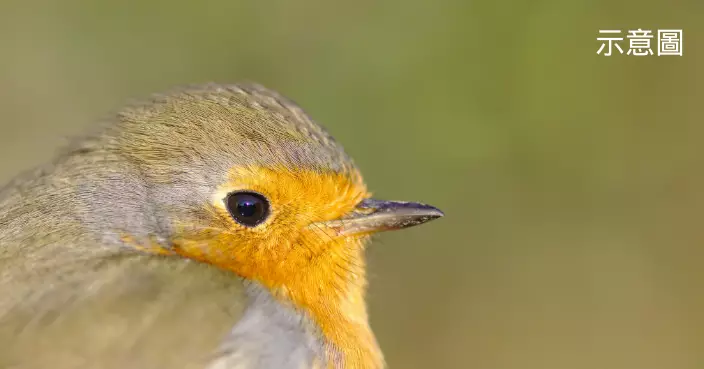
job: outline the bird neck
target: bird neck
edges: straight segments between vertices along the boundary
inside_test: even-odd
[[[290,279],[286,285],[272,288],[273,295],[277,298],[290,303],[311,320],[323,338],[323,346],[329,367],[343,369],[380,369],[384,367],[384,360],[374,335],[369,325],[365,299],[366,285],[365,263],[362,248],[353,248],[351,253],[347,254],[343,264],[339,261],[335,263],[311,263],[297,274],[300,277]]]
[[[262,257],[263,252],[252,252],[246,247],[233,247],[228,243],[220,246],[202,249],[199,243],[186,240],[175,242],[172,251],[190,258],[207,262],[231,270],[245,279],[260,284],[284,307],[290,307],[312,325],[324,352],[323,356],[329,368],[342,369],[380,369],[384,367],[384,359],[369,324],[365,298],[367,285],[364,252],[365,238],[344,238],[325,244],[306,243],[307,247],[278,247],[289,250],[284,258]],[[217,254],[209,254],[214,250],[228,250]],[[221,254],[228,256],[220,259]]]

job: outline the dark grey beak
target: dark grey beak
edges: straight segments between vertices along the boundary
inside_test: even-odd
[[[411,202],[390,201],[386,201],[371,199],[367,199],[362,201],[352,213],[342,219],[338,219],[322,223],[327,227],[334,229],[338,234],[343,235],[368,234],[382,231],[395,230],[416,226],[438,218],[444,215],[442,211],[432,206],[424,204]]]

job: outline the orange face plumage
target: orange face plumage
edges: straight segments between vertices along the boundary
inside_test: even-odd
[[[339,221],[355,211],[360,203],[370,196],[358,173],[345,174],[307,170],[292,171],[285,168],[241,167],[232,170],[227,182],[223,184],[213,196],[210,212],[217,221],[207,227],[179,224],[179,238],[174,241],[173,251],[179,255],[228,269],[249,280],[257,281],[268,288],[274,296],[304,311],[316,322],[324,336],[343,352],[348,363],[364,360],[382,360],[374,338],[368,326],[364,295],[366,285],[364,253],[365,233],[350,235],[341,234],[337,228],[325,226],[328,221]],[[266,201],[266,219],[253,226],[240,223],[232,213],[237,209],[228,208],[228,197],[239,193],[259,195]]]

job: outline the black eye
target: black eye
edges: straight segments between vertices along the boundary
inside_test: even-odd
[[[225,201],[228,210],[234,220],[243,225],[249,227],[253,227],[259,224],[265,220],[269,214],[269,204],[266,198],[258,193],[250,192],[235,192],[228,195]]]

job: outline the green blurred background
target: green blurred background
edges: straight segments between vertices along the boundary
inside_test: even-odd
[[[446,217],[423,227],[380,236],[369,252],[371,320],[391,368],[572,369],[643,369],[704,368],[704,229],[704,127],[702,120],[702,66],[704,1],[651,1],[382,1],[98,1],[2,0],[0,7],[0,181],[49,158],[70,137],[126,100],[191,82],[255,80],[292,98],[332,132],[361,166],[370,187],[379,197],[425,201],[444,209]],[[598,29],[647,29],[684,28],[684,56],[598,56]]]

